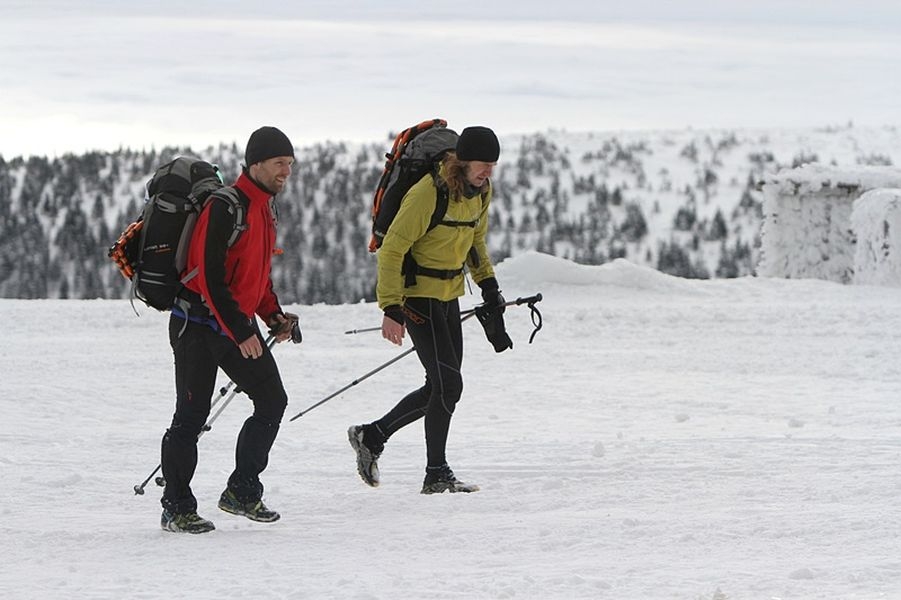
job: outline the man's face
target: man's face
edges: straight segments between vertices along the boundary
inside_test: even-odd
[[[497,163],[495,162],[469,161],[465,168],[466,178],[469,183],[475,187],[481,187],[491,175],[493,170]]]
[[[294,158],[287,156],[271,158],[251,165],[249,169],[251,176],[270,191],[276,194],[280,193],[285,186],[286,182],[292,171],[292,166],[294,162]]]

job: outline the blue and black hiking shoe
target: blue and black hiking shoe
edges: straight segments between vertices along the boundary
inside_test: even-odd
[[[265,506],[261,499],[259,499],[244,503],[240,501],[231,490],[226,489],[222,494],[218,503],[218,507],[222,510],[235,515],[244,516],[249,519],[254,521],[267,523],[277,521],[280,517],[279,513],[269,509]]]
[[[204,533],[215,530],[214,524],[210,521],[201,517],[196,512],[182,513],[173,513],[164,509],[161,518],[161,528],[166,531],[177,533],[188,533],[195,534]]]
[[[429,494],[442,493],[446,491],[451,493],[462,492],[468,493],[479,491],[479,485],[467,484],[457,479],[449,466],[445,463],[439,467],[426,467],[426,474],[421,492],[423,494]]]

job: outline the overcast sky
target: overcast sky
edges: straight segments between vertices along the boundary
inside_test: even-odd
[[[687,127],[813,127],[837,124],[896,125],[901,94],[901,7],[889,2],[786,1],[728,2],[632,0],[628,2],[499,0],[492,2],[421,3],[412,1],[278,2],[273,0],[130,3],[107,0],[0,2],[0,153],[4,156],[178,144],[201,148],[221,142],[243,141],[262,123],[282,127],[299,147],[323,139],[381,140],[391,131],[433,116],[446,117],[454,127],[483,123],[504,134],[547,130],[681,129]]]

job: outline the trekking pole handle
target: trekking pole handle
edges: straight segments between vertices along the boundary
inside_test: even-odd
[[[512,306],[516,306],[524,304],[532,306],[543,299],[542,293],[537,293],[531,296],[520,297],[514,300],[504,302],[501,306],[505,307]],[[475,313],[475,308],[461,311],[461,315],[469,315]]]
[[[541,293],[537,293],[533,295],[525,297],[521,297],[509,302],[505,302],[505,306],[516,305],[529,304],[533,304],[541,301],[543,297]]]
[[[531,312],[531,317],[534,329],[529,338],[529,343],[532,343],[537,333],[542,327],[542,317],[540,312],[535,305],[543,299],[542,293],[537,293],[531,296],[521,297],[511,301],[507,301],[499,306],[505,307],[526,304]],[[460,312],[463,316],[462,321],[476,314],[478,308],[484,307],[484,304],[472,309]]]

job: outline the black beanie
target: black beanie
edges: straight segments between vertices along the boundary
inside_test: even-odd
[[[492,163],[498,161],[500,150],[498,138],[492,130],[486,127],[478,126],[464,128],[458,140],[456,147],[456,154],[458,159],[464,161],[479,161]]]
[[[245,163],[247,167],[274,157],[285,156],[295,157],[293,146],[287,136],[277,128],[269,126],[264,126],[253,132],[248,141],[245,153]]]

